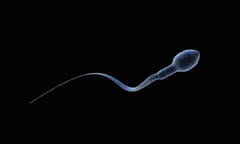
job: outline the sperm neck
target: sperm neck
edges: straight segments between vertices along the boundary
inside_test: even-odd
[[[165,79],[170,76],[176,73],[177,72],[177,68],[173,65],[172,64],[168,66],[167,66],[156,73],[158,77],[158,79],[162,80]]]

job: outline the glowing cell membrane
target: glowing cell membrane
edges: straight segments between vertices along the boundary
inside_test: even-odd
[[[178,72],[186,72],[190,70],[197,65],[199,61],[200,55],[199,51],[195,50],[185,50],[181,52],[176,55],[173,60],[172,65],[174,65],[176,68]]]

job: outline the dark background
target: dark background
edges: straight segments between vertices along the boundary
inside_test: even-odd
[[[156,10],[152,12],[146,13],[145,11],[137,13],[133,11],[126,13],[117,12],[112,14],[108,11],[99,13],[95,13],[87,12],[87,14],[81,12],[57,13],[47,13],[46,15],[36,13],[27,25],[30,30],[27,34],[28,42],[26,46],[29,54],[27,61],[30,69],[29,73],[31,90],[27,98],[27,102],[38,96],[50,88],[68,79],[78,75],[90,72],[104,72],[112,75],[128,85],[135,86],[151,74],[170,64],[174,56],[179,52],[185,49],[198,49],[201,53],[201,57],[199,65],[192,70],[186,73],[179,73],[165,80],[156,82],[141,91],[134,93],[129,93],[124,91],[107,79],[97,76],[85,77],[72,82],[62,87],[33,103],[32,106],[38,105],[42,107],[63,107],[72,110],[87,112],[95,112],[102,111],[109,112],[140,113],[144,111],[151,113],[163,112],[164,113],[179,113],[188,115],[190,113],[202,112],[206,107],[210,107],[209,97],[206,92],[208,88],[204,84],[208,83],[209,78],[207,76],[206,59],[211,47],[212,35],[215,31],[214,26],[209,23],[210,19],[203,21],[200,15],[197,18],[174,14],[165,16],[161,11]]]
[[[223,37],[228,30],[223,23],[232,19],[222,9],[216,10],[212,6],[204,5],[203,7],[195,5],[186,8],[176,5],[171,5],[167,7],[163,6],[159,8],[145,7],[112,7],[95,9],[91,7],[84,9],[84,6],[76,8],[59,6],[30,7],[22,13],[16,13],[15,36],[18,40],[14,42],[18,47],[13,53],[20,58],[15,63],[14,69],[20,71],[20,80],[15,82],[15,85],[22,86],[18,92],[23,94],[24,103],[29,107],[32,121],[36,122],[40,119],[41,123],[50,124],[57,127],[56,120],[71,122],[73,127],[76,123],[76,129],[90,122],[94,126],[113,124],[116,122],[119,126],[132,125],[137,128],[139,124],[147,129],[147,124],[155,128],[166,127],[175,127],[181,129],[187,126],[189,130],[204,129],[219,129],[218,124],[222,114],[227,114],[226,108],[231,102],[225,99],[227,94],[219,95],[218,91],[222,89],[223,80],[219,79],[215,72],[221,71],[224,62],[218,63],[222,53],[229,54],[224,48],[228,44]],[[185,49],[197,49],[201,54],[199,64],[189,72],[176,74],[162,81],[157,81],[140,91],[133,93],[125,92],[106,78],[95,76],[85,77],[71,82],[57,89],[31,104],[29,102],[56,85],[73,77],[90,72],[101,72],[110,74],[129,86],[136,86],[148,76],[169,65],[176,54]],[[19,78],[18,74],[12,77]],[[62,126],[68,129],[67,124]]]
[[[120,12],[111,13],[104,10],[98,13],[89,11],[74,10],[57,12],[49,10],[47,13],[41,11],[33,14],[26,18],[28,22],[24,24],[27,29],[23,35],[27,42],[23,48],[26,52],[26,63],[29,68],[29,74],[31,90],[27,99],[28,101],[36,97],[50,88],[68,79],[78,75],[90,72],[102,72],[110,74],[114,76],[123,82],[131,86],[135,86],[151,74],[170,64],[174,56],[179,52],[185,49],[198,49],[201,53],[201,57],[199,65],[192,70],[186,73],[179,73],[163,81],[158,81],[143,90],[136,93],[129,93],[124,91],[110,81],[104,78],[95,76],[85,77],[72,82],[62,87],[33,103],[33,105],[46,105],[50,106],[55,105],[68,105],[75,108],[80,109],[84,107],[88,109],[105,108],[111,110],[113,107],[119,110],[129,108],[144,109],[149,106],[159,110],[164,108],[175,109],[178,107],[190,107],[194,106],[197,110],[201,108],[202,102],[209,103],[205,99],[207,93],[199,94],[203,89],[204,83],[208,83],[206,63],[206,59],[211,49],[213,38],[216,34],[215,25],[211,23],[212,19],[202,19],[200,14],[196,13],[194,17],[186,15],[187,12],[179,15],[176,13],[165,15],[161,10],[154,10],[149,12],[143,11],[136,12],[130,10],[124,13]]]
[[[29,33],[30,39],[27,47],[33,47],[28,52],[31,59],[28,61],[31,72],[34,76],[35,90],[30,99],[40,94],[59,83],[78,75],[90,72],[102,72],[110,74],[116,77],[128,85],[135,86],[151,74],[170,64],[174,56],[179,52],[185,49],[196,49],[200,51],[203,56],[203,60],[201,59],[199,65],[194,69],[186,73],[179,73],[168,79],[163,81],[159,81],[148,87],[142,91],[135,93],[124,92],[118,87],[107,79],[95,76],[82,78],[60,88],[35,103],[36,104],[60,104],[64,103],[80,105],[81,101],[88,101],[97,105],[112,105],[127,103],[131,106],[131,103],[137,100],[140,107],[148,98],[150,106],[151,101],[163,101],[168,100],[172,102],[172,99],[186,99],[193,98],[191,93],[187,93],[188,89],[196,89],[197,92],[199,88],[198,85],[202,79],[204,71],[200,72],[205,55],[209,48],[206,37],[198,37],[205,33],[204,26],[198,27],[200,22],[193,22],[189,24],[182,19],[170,20],[167,18],[156,19],[150,16],[135,15],[131,17],[129,14],[122,17],[116,14],[112,17],[96,16],[90,20],[87,18],[80,18],[76,20],[67,16],[67,18],[54,16],[54,18],[33,21],[28,25],[32,27],[32,32]]]

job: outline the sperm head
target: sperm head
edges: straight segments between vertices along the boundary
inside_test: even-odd
[[[198,61],[199,61],[200,55],[199,51],[190,49],[186,50],[185,50],[177,54],[173,59],[172,65],[176,67],[178,73],[179,72],[185,72],[190,70],[197,65]]]

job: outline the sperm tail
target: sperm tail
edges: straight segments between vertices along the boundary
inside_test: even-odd
[[[135,92],[140,90],[152,83],[153,81],[157,80],[156,75],[157,74],[154,74],[145,79],[144,81],[137,86],[135,87],[130,87],[120,81],[114,77],[110,75],[103,73],[88,73],[86,74],[80,75],[63,82],[52,88],[47,91],[31,101],[30,100],[30,104],[36,101],[49,93],[66,84],[72,81],[82,77],[87,76],[95,75],[102,76],[106,78],[107,78],[113,82],[121,88],[126,91],[131,92]]]
[[[131,92],[135,92],[140,90],[144,88],[159,78],[158,77],[156,74],[153,74],[148,77],[142,82],[137,86],[136,87],[132,87],[128,86],[120,81],[114,77],[110,75],[103,73],[88,73],[83,76],[90,75],[97,75],[102,76],[106,78],[107,78],[113,82],[121,88],[126,91]]]
[[[106,78],[107,78],[113,82],[121,88],[126,91],[131,92],[135,92],[136,90],[136,88],[134,87],[130,87],[120,81],[116,78],[108,74],[102,73],[89,73],[85,75],[97,75],[102,76]]]
[[[82,77],[94,75],[97,75],[102,76],[109,79],[119,86],[120,87],[125,90],[131,92],[136,91],[136,89],[128,86],[121,82],[117,79],[107,74],[101,73],[85,73],[87,74],[80,75],[70,79],[61,83],[50,89],[36,98],[31,101],[30,100],[30,104],[36,101],[49,93],[64,85],[74,80],[78,79]]]
[[[90,75],[88,74],[82,74],[84,75],[80,75],[70,79],[61,83],[50,89],[36,98],[31,101],[30,100],[30,104],[36,101],[44,96],[49,93],[62,86],[72,81],[85,76]]]

